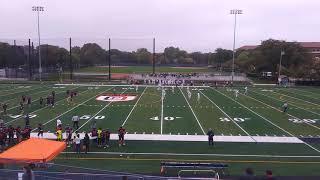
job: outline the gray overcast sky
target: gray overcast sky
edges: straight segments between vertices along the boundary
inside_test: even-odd
[[[63,44],[67,44],[67,41],[55,39],[73,37],[77,38],[76,42],[80,43],[80,39],[101,38],[107,37],[116,38],[139,38],[143,40],[113,40],[113,46],[125,46],[129,44],[136,44],[131,46],[145,46],[150,49],[153,41],[149,38],[156,37],[158,51],[167,46],[175,46],[190,51],[200,51],[204,52],[213,51],[218,47],[231,49],[233,41],[233,16],[229,14],[231,9],[235,8],[242,9],[244,13],[238,18],[236,47],[253,44],[259,44],[261,40],[272,38],[290,41],[320,41],[319,28],[320,0],[0,0],[0,39],[37,37],[36,14],[30,10],[33,5],[40,5],[45,7],[45,12],[41,13],[40,19],[41,23],[41,36],[44,42]],[[100,39],[99,44],[105,43]]]

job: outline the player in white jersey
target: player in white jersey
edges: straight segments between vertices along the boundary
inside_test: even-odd
[[[235,90],[235,98],[237,99],[239,95],[239,90]]]
[[[164,99],[166,95],[165,89],[162,89],[162,99]]]
[[[192,92],[188,91],[187,90],[188,98],[191,99],[192,94],[190,93]]]
[[[137,93],[138,91],[138,86],[136,84],[136,88],[135,89]]]
[[[197,96],[197,100],[199,104],[200,101],[200,93],[198,91]]]
[[[156,89],[161,90],[161,83],[159,81],[158,86],[158,88]]]
[[[245,90],[244,93],[246,95],[247,95],[248,87],[247,86],[243,89]]]
[[[172,86],[172,93],[174,93],[174,86]]]

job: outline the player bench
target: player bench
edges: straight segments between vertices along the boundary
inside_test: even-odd
[[[219,176],[225,176],[229,175],[228,170],[229,165],[228,164],[220,163],[210,163],[190,162],[161,162],[160,167],[161,165],[161,174],[165,175],[165,174],[169,175],[167,174],[177,173],[179,178],[180,177],[181,177],[183,173],[192,173],[192,175],[199,175],[204,172],[208,175]]]

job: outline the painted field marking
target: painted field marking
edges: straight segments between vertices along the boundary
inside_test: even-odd
[[[89,98],[89,99],[86,100],[74,107],[70,109],[55,117],[44,123],[43,125],[45,125],[51,122],[67,113],[82,105],[91,100],[97,97],[96,96],[95,94],[94,96]],[[110,88],[106,90],[100,92],[97,94],[101,94],[109,90],[115,88],[113,87],[111,88]],[[32,132],[36,130],[38,128],[36,128],[32,130]]]
[[[276,100],[282,102],[288,102],[288,104],[290,104],[295,107],[299,109],[301,109],[308,112],[315,114],[320,116],[320,114],[313,111],[307,110],[312,108],[303,108],[298,106],[293,103],[289,103],[292,101],[278,100],[278,99],[274,97],[268,96],[268,97]],[[267,95],[261,94],[262,95],[266,96]],[[250,90],[253,92],[255,91]],[[260,94],[259,92],[258,94]]]
[[[248,97],[265,105],[271,108],[276,110],[277,111],[282,112],[282,111],[273,106],[272,106],[261,101],[248,95],[245,97]],[[303,122],[307,124],[308,124],[308,125],[313,127],[317,129],[320,129],[320,128],[314,125],[307,122]],[[262,94],[259,93],[252,90],[250,90],[251,92],[264,96],[269,97],[269,96]],[[287,113],[289,116],[297,119],[301,120],[301,119],[288,113]],[[278,99],[277,101],[279,101]]]
[[[213,101],[206,95],[202,92],[200,90],[199,92],[205,97],[215,106],[226,116],[239,128],[246,134],[251,137],[252,140],[256,142],[256,140],[245,130],[237,123],[235,122],[233,118],[232,118],[224,111]]]
[[[31,112],[29,112],[29,114],[33,114],[33,113],[37,112],[46,108],[48,108],[48,106],[45,106],[41,108]],[[23,116],[16,118],[5,123],[6,124],[8,124],[17,120],[23,117]],[[65,98],[62,99],[58,101],[57,101],[56,105],[58,105],[58,102],[65,100]],[[89,90],[86,90],[80,93],[84,93]],[[73,88],[76,89],[78,88]],[[60,93],[56,93],[59,94],[60,94]],[[62,93],[64,92],[60,92]]]
[[[35,94],[41,93],[42,92],[49,91],[52,89],[47,89],[49,90],[46,90],[35,92],[27,95],[29,96]],[[17,97],[14,98],[10,99],[9,99],[2,102],[3,103],[7,103],[11,101],[13,101],[17,99]],[[19,99],[21,98],[19,97],[18,97]],[[34,102],[33,100],[32,102]]]
[[[163,121],[164,107],[163,109],[164,105],[164,99],[163,95],[164,91],[162,86],[161,97],[161,113],[160,117],[161,115],[160,122],[160,133],[163,134]]]
[[[34,90],[39,89],[44,87],[42,86],[32,89],[29,89],[21,91],[9,93],[1,95],[0,96],[0,97],[9,95],[21,93]]]
[[[18,85],[14,87],[13,88],[9,86],[9,87],[4,88],[6,89],[0,88],[1,93],[2,92],[7,91],[11,91],[16,89],[20,89],[20,87]],[[6,86],[8,85],[4,85],[2,86]]]
[[[14,106],[12,107],[7,109],[7,111],[15,108],[20,107],[20,105],[16,105],[18,106]],[[39,101],[39,99],[35,99],[30,102],[33,103],[37,101]],[[63,93],[63,91],[59,92],[61,93],[56,93],[58,94]],[[44,90],[46,91],[50,91],[50,89],[48,90]],[[12,100],[14,99],[10,99],[10,101]],[[0,112],[4,112],[2,111],[0,111]],[[6,102],[8,101],[3,101]],[[38,91],[37,93],[39,93]],[[75,87],[75,89],[76,89],[76,88]],[[42,90],[42,92],[43,92],[43,91]],[[34,92],[34,94],[35,94],[35,93]]]
[[[291,155],[278,155],[258,154],[207,154],[187,153],[158,153],[138,152],[111,152],[101,151],[99,152],[89,152],[87,153],[94,154],[102,154],[117,155],[121,154],[126,155],[158,155],[177,156],[202,156],[225,157],[250,157],[269,158],[312,158],[310,159],[316,158],[320,158],[320,156],[304,155],[297,156]],[[75,152],[62,152],[72,154],[77,153]],[[320,162],[316,162],[319,163],[320,163]]]
[[[301,94],[293,91],[287,91],[287,89],[280,89],[287,92],[290,92],[294,94],[303,96],[315,99],[320,99],[320,98],[315,97],[306,95],[304,94],[307,93],[311,95],[312,94],[318,95],[318,94],[311,92],[298,89],[294,88],[291,88],[294,90],[303,92],[305,92]]]
[[[200,127],[204,135],[206,135],[205,131],[204,130],[197,117],[189,103],[187,99],[182,91],[180,87],[179,88],[179,89],[182,94],[190,109],[192,111],[193,115],[198,123],[198,124]],[[199,92],[201,92],[200,90]]]
[[[273,160],[275,161],[267,160],[269,161],[261,160],[200,160],[180,159],[176,159],[168,158],[164,159],[156,158],[134,158],[110,157],[86,157],[82,158],[76,157],[70,157],[66,158],[57,158],[59,159],[63,159],[82,160],[115,160],[134,161],[165,161],[163,160],[170,161],[175,161],[194,162],[202,162],[200,161],[206,162],[210,162],[237,163],[260,163],[264,164],[268,163],[277,164],[320,164],[320,161],[317,162],[313,161],[279,161]],[[71,154],[75,154],[77,152],[68,152]]]
[[[320,95],[314,92],[303,90],[297,88],[293,88],[293,89],[299,91],[307,93],[305,94],[316,95]],[[315,98],[312,96],[306,96],[308,97]],[[320,99],[320,98],[316,98],[316,99]]]
[[[308,101],[298,98],[284,94],[276,92],[271,92],[274,93],[285,96],[295,99],[305,102],[311,104],[318,106],[320,106],[320,104],[318,104]]]
[[[125,125],[131,114],[134,110],[141,98],[145,92],[147,88],[146,86],[145,88],[140,96],[136,102],[131,110],[122,124],[122,126],[126,126]]]
[[[96,113],[89,119],[84,123],[77,129],[74,131],[77,131],[83,127],[89,122],[96,116],[106,108],[112,103],[114,102],[112,101],[111,101]],[[120,95],[121,95],[127,91],[128,89],[128,88],[124,90]]]
[[[287,131],[282,128],[269,120],[259,114],[247,107],[231,98],[223,93],[220,92],[212,88],[210,88],[216,91],[226,97],[236,102],[240,105],[247,109],[253,113],[260,117],[274,126],[280,129],[284,132],[288,134],[293,137],[295,137],[294,135]],[[305,142],[303,143],[305,144],[314,150],[320,153],[320,150],[317,149],[309,144]]]

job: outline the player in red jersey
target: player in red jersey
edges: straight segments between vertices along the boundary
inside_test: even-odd
[[[65,128],[66,134],[66,142],[68,147],[70,147],[72,144],[72,128],[67,124]]]
[[[122,146],[124,146],[125,145],[124,136],[126,132],[126,131],[122,126],[118,129],[119,143],[119,147]]]

